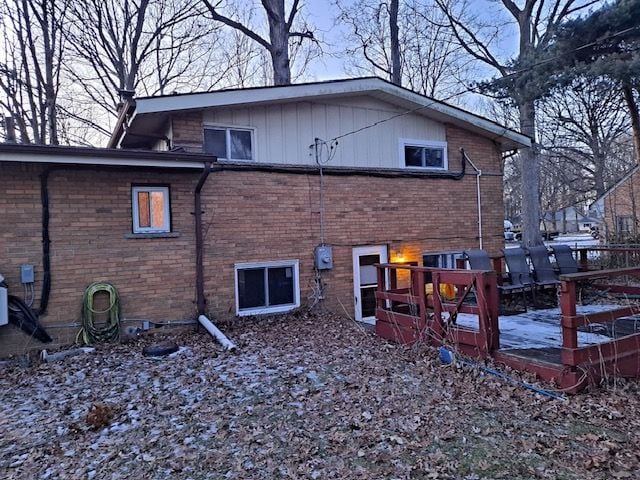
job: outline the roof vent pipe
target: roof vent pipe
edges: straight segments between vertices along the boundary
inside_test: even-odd
[[[123,89],[119,89],[118,92],[119,98],[119,102],[117,106],[117,111],[119,112],[124,109],[127,109],[129,105],[133,104],[133,99],[135,94],[135,90]]]
[[[8,143],[15,143],[16,141],[15,127],[14,118],[11,116],[6,116],[4,121],[5,129],[5,141]]]

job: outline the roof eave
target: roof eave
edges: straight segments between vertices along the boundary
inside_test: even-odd
[[[493,139],[501,144],[503,151],[531,147],[531,139],[527,136],[467,111],[424,96],[381,79],[373,77],[367,77],[353,80],[293,85],[278,87],[241,89],[170,96],[141,98],[136,100],[136,109],[134,115],[142,115],[173,111],[198,110],[225,106],[256,105],[323,97],[330,95],[362,94],[380,92],[395,98],[400,98],[416,106],[417,111],[422,108],[431,110],[463,124],[469,125],[493,135]]]

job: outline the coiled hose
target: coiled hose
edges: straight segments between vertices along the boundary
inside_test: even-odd
[[[82,310],[82,327],[76,339],[79,344],[81,338],[83,343],[88,345],[98,342],[102,342],[118,340],[120,331],[120,306],[118,293],[116,289],[112,284],[105,282],[95,282],[87,287],[84,294]],[[106,292],[109,296],[109,306],[104,310],[96,310],[94,307],[94,296],[100,292]],[[95,325],[95,315],[100,315],[102,314],[108,314],[108,318],[105,323],[99,326]]]

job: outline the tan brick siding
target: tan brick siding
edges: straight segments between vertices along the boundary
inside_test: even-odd
[[[616,242],[616,226],[618,217],[631,217],[632,227],[631,235],[637,236],[640,229],[637,222],[640,215],[640,171],[636,171],[609,193],[604,200],[605,219],[604,232],[607,238]],[[635,217],[635,226],[633,224]]]
[[[191,319],[195,317],[193,190],[200,172],[184,173],[115,169],[79,170],[68,167],[50,172],[52,289],[48,314],[41,320],[58,342],[71,342],[78,328],[59,329],[53,326],[78,322],[84,288],[95,280],[112,281],[121,293],[123,318],[152,320]],[[325,308],[353,316],[352,247],[362,245],[388,245],[392,253],[401,253],[405,260],[420,260],[423,251],[472,248],[478,245],[475,175],[468,175],[462,180],[418,178],[385,178],[327,175],[325,181],[325,242],[334,246],[334,269],[322,274],[326,290]],[[306,304],[313,279],[313,249],[319,242],[319,177],[315,175],[224,171],[211,174],[203,191],[205,246],[205,287],[209,311],[216,317],[235,314],[234,263],[296,259],[300,260],[301,301]],[[42,167],[0,163],[0,217],[4,226],[0,232],[0,272],[7,277],[12,292],[21,294],[19,267],[22,263],[36,264],[36,290],[39,294],[42,283],[40,186],[39,177]],[[181,233],[178,238],[135,239],[125,238],[131,231],[131,184],[170,184],[173,231]],[[485,248],[495,254],[502,247],[502,178],[498,175],[482,177]],[[455,154],[462,145],[476,164],[488,173],[500,173],[500,157],[497,148],[489,141],[450,127],[448,137],[452,171],[460,168]],[[0,356],[38,346],[11,327],[0,327]]]

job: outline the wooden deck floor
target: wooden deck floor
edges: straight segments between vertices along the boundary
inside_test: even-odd
[[[560,324],[560,311],[558,307],[549,309],[531,310],[525,313],[499,317],[500,341],[500,351],[515,353],[522,356],[532,357],[552,363],[560,363],[560,351],[562,344],[562,336]],[[620,319],[607,324],[592,324],[582,328],[578,333],[578,342],[579,346],[593,345],[608,342],[612,338],[616,338],[640,331],[640,317],[630,317]],[[457,325],[473,329],[478,329],[478,316],[461,312],[457,317]],[[578,305],[577,314],[586,314],[607,311],[620,306],[618,305]]]

